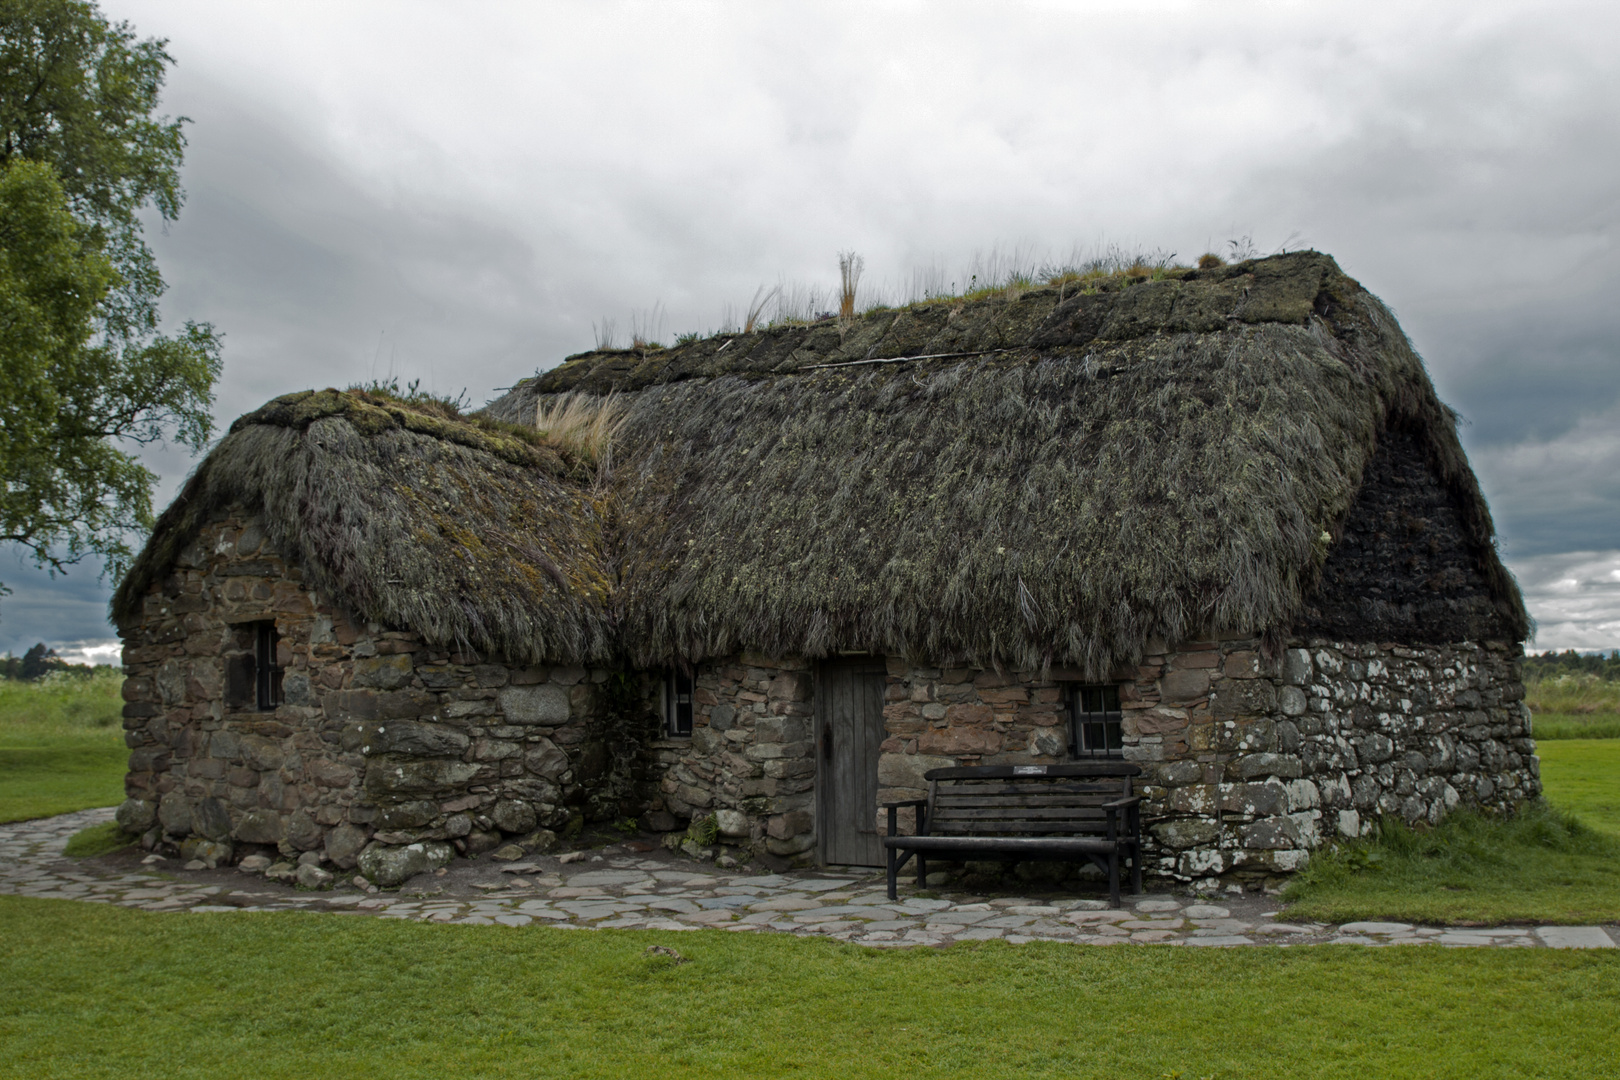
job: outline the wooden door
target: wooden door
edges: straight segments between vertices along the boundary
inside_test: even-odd
[[[883,865],[883,852],[877,828],[878,759],[885,733],[883,714],[886,666],[882,658],[863,657],[826,662],[821,668],[816,696],[818,768],[818,816],[821,856],[823,863],[874,866]]]

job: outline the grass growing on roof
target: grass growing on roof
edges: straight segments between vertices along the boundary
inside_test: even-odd
[[[624,394],[630,419],[616,445],[608,535],[616,539],[615,629],[625,654],[640,667],[720,656],[741,648],[814,656],[846,648],[1036,669],[1058,663],[1104,678],[1155,638],[1180,640],[1209,629],[1259,633],[1293,623],[1329,549],[1322,541],[1349,510],[1383,430],[1412,430],[1455,501],[1463,540],[1479,552],[1486,587],[1469,600],[1467,638],[1510,637],[1525,620],[1517,590],[1491,549],[1491,519],[1446,411],[1389,312],[1322,255],[1304,253],[1207,270],[1167,268],[1156,282],[1133,264],[1096,279],[1096,292],[1074,285],[998,289],[979,300],[941,300],[897,311],[697,341],[654,354],[586,353],[516,387],[486,410],[500,419],[532,424],[537,406],[568,393]],[[1425,630],[1416,625],[1388,628],[1403,641]]]
[[[1620,922],[1620,839],[1589,827],[1565,811],[1540,803],[1526,805],[1510,819],[1457,810],[1437,828],[1418,831],[1386,817],[1372,842],[1348,843],[1314,853],[1309,863],[1285,889],[1286,919],[1341,923],[1365,918],[1460,925],[1492,925],[1515,922],[1585,924]]]
[[[224,1073],[267,1078],[386,1073],[392,1077],[857,1077],[1290,1076],[1584,1077],[1602,1074],[1620,1048],[1611,1020],[1620,1005],[1620,960],[1610,955],[1529,950],[1084,948],[996,943],[890,951],[789,937],[703,931],[684,934],[456,926],[298,914],[154,914],[100,906],[0,896],[0,1035],[7,1068],[27,1077],[218,1077]],[[645,952],[653,944],[677,949],[687,962]]]
[[[533,409],[527,410],[521,426],[483,415],[446,417],[442,406],[398,401],[369,392],[328,390],[284,395],[238,421],[188,480],[113,597],[116,612],[133,613],[212,511],[235,504],[262,514],[272,547],[305,573],[305,580],[373,622],[413,628],[431,642],[465,644],[521,663],[600,661],[611,656],[608,575],[601,508],[581,484],[595,480],[598,470],[556,450],[533,427]]]
[[[1620,739],[1572,739],[1538,744],[1542,779],[1548,798],[1561,808],[1572,812],[1591,827],[1620,839]]]
[[[535,408],[534,426],[550,444],[561,449],[594,468],[611,467],[611,453],[613,441],[623,429],[628,418],[624,401],[616,393],[599,398],[584,394],[565,394],[549,401],[538,401]]]
[[[128,755],[121,725],[121,670],[105,666],[88,678],[60,672],[38,681],[0,680],[0,822],[31,819],[121,802]]]

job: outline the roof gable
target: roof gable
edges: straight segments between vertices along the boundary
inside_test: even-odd
[[[481,517],[471,540],[444,533],[415,553],[417,575],[391,592],[367,561],[387,550],[381,532],[421,534],[432,513],[403,495],[369,510],[386,522],[373,546],[308,545],[322,523],[291,510],[284,531],[354,603],[436,637],[452,632],[507,655],[576,659],[614,651],[646,666],[749,649],[815,655],[850,649],[1038,666],[1059,662],[1102,674],[1139,656],[1147,641],[1219,631],[1282,633],[1298,619],[1341,530],[1384,431],[1411,431],[1455,505],[1457,526],[1507,627],[1522,637],[1526,621],[1516,588],[1494,553],[1488,510],[1422,364],[1386,309],[1321,254],[1302,253],[1153,280],[1107,280],[1088,290],[1031,289],[689,343],[676,349],[587,353],[517,387],[484,410],[513,448],[472,445],[489,433],[425,432],[408,417],[350,452],[356,461],[384,453],[378,439],[449,439],[466,458],[454,483],[469,494],[484,480],[509,501],[530,475],[538,501],[527,547],[511,518]],[[503,425],[533,425],[537,404],[568,392],[621,395],[628,417],[614,448],[612,474],[590,480]],[[556,589],[508,590],[535,544],[562,573]],[[299,478],[234,469],[239,484],[283,492]],[[244,418],[230,439],[284,422],[274,411]],[[376,416],[351,410],[307,425],[378,423]],[[479,570],[464,581],[431,571],[432,559]],[[317,412],[328,406],[306,400],[278,408]]]

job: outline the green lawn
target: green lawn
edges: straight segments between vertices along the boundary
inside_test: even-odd
[[[1574,813],[1592,827],[1620,837],[1620,739],[1556,740],[1537,744],[1543,782],[1548,798],[1562,808]]]
[[[1320,850],[1285,889],[1286,919],[1337,922],[1371,919],[1450,924],[1553,923],[1620,923],[1620,839],[1595,830],[1556,808],[1544,804],[1527,806],[1508,820],[1459,810],[1435,829],[1414,830],[1386,819],[1377,840]]]
[[[1543,922],[1620,922],[1620,739],[1571,739],[1538,743],[1545,797],[1554,809],[1528,808],[1515,820],[1503,822],[1460,814],[1428,834],[1389,826],[1377,843],[1320,853],[1288,889],[1288,917],[1332,921],[1364,919],[1462,923]]]
[[[121,725],[121,674],[117,668],[102,668],[91,678],[56,673],[35,683],[0,679],[0,822],[15,821],[116,804],[124,799],[123,780],[128,758]]]
[[[158,915],[109,907],[0,896],[0,1077],[306,1078],[312,1076],[481,1077],[1167,1077],[1591,1077],[1610,1074],[1620,1052],[1620,956],[1571,952],[1336,947],[1215,950],[1185,948],[974,945],[883,951],[814,940],[720,932],[666,933],[453,926],[301,914]],[[642,955],[654,943],[679,949],[688,963]]]

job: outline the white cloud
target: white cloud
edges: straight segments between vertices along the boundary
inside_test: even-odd
[[[121,665],[122,642],[115,638],[96,639],[49,643],[61,659],[72,664],[105,665]]]
[[[1534,644],[1526,647],[1539,651],[1572,649],[1584,650],[1620,648],[1620,550],[1563,553],[1513,561],[1508,564],[1518,579],[1529,608],[1538,625]]]

